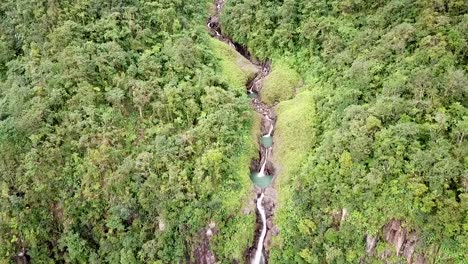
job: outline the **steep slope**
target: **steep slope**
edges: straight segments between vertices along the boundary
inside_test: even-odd
[[[221,19],[225,32],[241,44],[248,46],[256,57],[289,62],[302,76],[305,85],[299,90],[310,92],[310,109],[298,110],[294,99],[278,113],[278,124],[292,111],[313,118],[290,123],[288,130],[295,134],[304,126],[313,128],[312,134],[296,136],[299,143],[303,137],[313,139],[312,143],[296,148],[278,146],[277,153],[287,152],[290,157],[306,155],[299,163],[291,159],[294,168],[281,174],[278,214],[279,237],[275,241],[271,263],[350,263],[380,261],[382,257],[389,261],[461,263],[468,258],[466,250],[468,243],[468,204],[467,141],[468,125],[467,93],[467,4],[463,1],[306,1],[295,0],[275,1],[242,0],[227,2]],[[277,135],[276,142],[287,141],[291,135]],[[281,166],[288,167],[287,157]]]
[[[242,214],[251,185],[248,178],[250,157],[256,153],[251,136],[252,117],[244,91],[234,79],[227,79],[223,73],[223,61],[217,58],[205,25],[209,3],[201,1],[39,1],[25,0],[21,1],[1,1],[0,6],[0,169],[0,263],[177,263],[194,262],[201,232],[213,227],[214,238],[213,247],[220,259],[242,259],[245,248],[249,246],[255,220],[253,215]]]

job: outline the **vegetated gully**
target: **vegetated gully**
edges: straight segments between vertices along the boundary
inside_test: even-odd
[[[257,207],[257,224],[254,233],[254,243],[245,253],[246,261],[254,264],[267,263],[269,252],[270,235],[276,235],[277,230],[272,223],[272,217],[275,204],[276,191],[270,185],[275,171],[272,160],[272,149],[273,145],[272,138],[275,127],[275,116],[273,108],[268,106],[260,100],[259,93],[262,88],[264,79],[267,77],[271,69],[271,64],[269,60],[259,61],[251,55],[247,48],[233,41],[227,36],[223,35],[220,24],[220,13],[223,7],[225,0],[215,0],[215,14],[209,18],[207,25],[212,36],[217,39],[226,43],[247,59],[259,69],[253,78],[247,82],[246,86],[248,95],[251,99],[251,107],[262,116],[261,129],[262,137],[260,141],[259,159],[252,161],[250,167],[252,180],[255,184],[255,194],[254,201]]]

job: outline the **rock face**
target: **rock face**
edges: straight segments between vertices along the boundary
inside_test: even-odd
[[[271,187],[267,187],[264,191],[264,195],[265,195],[263,203],[267,219],[267,231],[266,238],[264,243],[264,247],[266,252],[269,252],[271,247],[271,237],[276,235],[278,234],[278,230],[275,226],[273,222],[274,215],[277,198],[277,194],[276,189],[275,189]]]
[[[375,251],[380,239],[382,243],[387,243],[393,246],[395,250],[385,250],[380,257],[384,262],[396,253],[397,256],[404,256],[408,264],[426,264],[427,262],[423,254],[414,254],[419,238],[415,231],[409,231],[403,227],[403,222],[398,220],[392,220],[382,227],[382,236],[365,235],[366,247],[366,252],[368,256],[377,256]],[[339,229],[348,215],[348,210],[345,208],[335,211],[332,215],[332,225],[334,229]]]
[[[333,213],[332,216],[332,226],[337,229],[339,229],[342,224],[345,220],[348,215],[348,211],[347,208],[344,208],[340,210]]]
[[[23,247],[19,253],[13,258],[15,263],[20,264],[26,264],[31,263],[31,259],[29,255],[27,254],[27,250]]]
[[[216,224],[212,221],[207,228],[199,232],[199,236],[200,240],[196,247],[193,251],[193,255],[195,259],[194,262],[196,264],[216,264],[216,259],[214,254],[210,248],[210,240],[218,231],[216,228]],[[187,263],[191,263],[190,259]]]
[[[417,235],[414,231],[409,231],[403,227],[403,222],[398,220],[392,220],[386,225],[382,228],[383,236],[383,240],[388,243],[394,247],[395,251],[385,250],[380,257],[384,260],[395,254],[396,251],[397,256],[405,256],[407,264],[425,264],[427,263],[423,254],[414,254],[417,243],[419,239]],[[378,237],[374,236],[366,235],[366,251],[369,256],[376,254],[375,249],[378,243]]]

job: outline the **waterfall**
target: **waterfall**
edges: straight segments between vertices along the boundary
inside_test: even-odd
[[[265,113],[264,118],[269,121],[270,121],[270,128],[268,134],[263,136],[264,137],[270,137],[273,131],[274,127],[273,122],[272,124],[272,119],[266,114]]]
[[[262,204],[264,197],[264,188],[268,187],[273,179],[273,175],[267,175],[266,167],[269,155],[272,153],[272,135],[274,128],[274,118],[269,117],[274,115],[274,109],[262,102],[260,93],[263,86],[263,82],[270,72],[271,68],[268,60],[264,62],[258,61],[241,45],[234,44],[229,37],[225,36],[221,30],[220,24],[220,16],[225,0],[214,0],[216,11],[210,18],[207,25],[210,30],[213,37],[225,43],[238,52],[258,68],[258,71],[253,79],[246,85],[247,91],[251,100],[251,105],[254,110],[263,116],[262,122],[266,122],[265,126],[270,125],[268,133],[261,138],[260,142],[265,151],[262,164],[262,154],[260,151],[260,158],[261,168],[258,173],[252,171],[250,176],[252,180],[257,186],[261,188],[261,193],[256,202],[258,212],[257,221],[261,220],[262,226],[258,242],[256,251],[253,256],[250,253],[251,264],[264,264],[267,257],[263,255],[264,245],[266,239],[267,227],[267,222],[265,209]],[[255,235],[259,231],[256,226]],[[261,133],[265,132],[262,127]],[[268,210],[272,210],[270,207]]]
[[[266,222],[266,218],[265,211],[263,207],[262,203],[264,196],[263,191],[257,201],[257,208],[261,216],[262,224],[262,229],[261,234],[259,239],[255,256],[251,263],[254,264],[260,264],[262,259],[263,259],[263,245],[266,234],[267,229]]]
[[[265,149],[265,157],[264,162],[259,173],[258,177],[262,177],[265,176],[265,169],[268,157],[268,149]]]
[[[267,135],[265,136],[270,137],[273,131],[273,127],[274,129],[273,124],[271,124],[270,127],[270,129]]]

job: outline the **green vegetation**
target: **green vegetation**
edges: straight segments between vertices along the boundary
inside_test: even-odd
[[[298,168],[307,156],[308,153],[314,145],[316,140],[315,135],[317,130],[314,128],[315,120],[315,109],[312,92],[305,91],[298,94],[294,99],[281,102],[276,108],[276,113],[279,117],[276,125],[275,136],[275,159],[281,168],[283,174],[293,176],[298,170]],[[286,177],[281,177],[280,182],[287,186],[290,179]]]
[[[274,61],[272,67],[272,71],[265,79],[264,85],[261,91],[261,97],[263,101],[269,105],[280,102],[284,100],[290,99],[294,96],[295,92],[299,85],[300,77],[296,71],[288,66],[283,62],[278,62]]]
[[[467,5],[465,1],[416,1],[402,0],[380,1],[306,1],[296,0],[274,1],[241,0],[227,2],[222,15],[223,30],[233,39],[248,47],[256,57],[285,59],[300,73],[307,89],[311,91],[306,110],[294,105],[294,100],[278,108],[278,129],[275,137],[277,156],[282,166],[279,189],[280,204],[276,222],[280,231],[272,250],[271,263],[336,263],[381,262],[378,254],[372,257],[366,255],[365,234],[375,235],[379,238],[378,251],[386,248],[381,228],[393,219],[403,220],[407,229],[416,231],[419,238],[416,254],[424,253],[429,263],[463,263],[468,257],[466,249],[468,245],[468,144],[466,138],[468,132],[467,75],[468,56]],[[338,229],[333,224],[332,215],[343,208],[348,208],[348,216]],[[313,130],[306,135],[298,134],[303,125],[310,125]],[[298,112],[297,122],[289,122],[292,112]],[[304,147],[297,147],[302,138],[308,138]],[[393,262],[404,261],[401,257],[394,256]],[[302,121],[310,117],[312,122]]]
[[[286,241],[282,239],[285,237],[295,237],[297,229],[292,227],[297,226],[295,213],[293,209],[295,203],[289,198],[294,196],[293,192],[295,191],[294,184],[301,184],[301,179],[298,179],[298,175],[300,166],[306,159],[309,151],[314,145],[316,141],[315,116],[315,107],[313,101],[313,94],[309,91],[299,93],[294,99],[281,102],[276,108],[276,112],[278,116],[274,138],[275,144],[274,160],[278,166],[278,172],[279,176],[275,185],[280,191],[278,214],[275,218],[276,222],[282,223],[284,227],[290,227],[281,229],[281,236],[274,241],[273,248],[278,248],[285,247],[281,244],[285,243],[290,246],[294,245],[295,240]],[[270,255],[274,259],[281,255],[281,251],[273,250]]]
[[[225,203],[229,203],[224,206],[226,211],[231,213],[229,221],[221,226],[219,226],[220,232],[214,238],[214,245],[213,250],[215,253],[218,261],[229,262],[233,259],[242,260],[245,249],[251,246],[253,242],[252,230],[255,230],[255,214],[246,215],[244,211],[249,204],[251,197],[252,184],[248,176],[250,173],[250,164],[251,160],[258,157],[259,144],[257,140],[260,134],[261,116],[256,112],[252,112],[249,118],[251,122],[245,129],[250,132],[239,135],[239,137],[243,137],[245,141],[245,148],[236,165],[238,169],[237,178],[242,187],[237,189],[228,188],[216,191],[225,196],[219,198]],[[225,197],[237,197],[237,199],[227,198]]]
[[[222,75],[220,77],[226,78],[228,82],[241,91],[245,93],[245,86],[249,79],[253,78],[258,70],[255,65],[251,63],[234,49],[225,43],[213,38],[210,42],[211,46],[216,57],[220,62]]]
[[[30,257],[32,263],[172,263],[193,262],[194,253],[207,226],[213,222],[217,231],[209,243],[220,264],[242,260],[244,251],[252,242],[255,215],[243,213],[252,187],[249,181],[249,161],[258,154],[260,118],[250,110],[243,86],[258,69],[225,44],[210,38],[205,25],[212,1],[181,0],[69,1],[45,0],[7,0],[0,3],[0,226],[0,263],[21,262]],[[279,165],[279,206],[275,221],[281,234],[273,240],[270,263],[379,263],[381,254],[386,248],[382,227],[393,219],[404,221],[404,226],[418,235],[416,254],[423,253],[429,263],[463,263],[468,257],[468,77],[468,5],[462,0],[321,1],[317,0],[228,0],[221,18],[224,32],[250,49],[256,58],[274,58],[273,71],[266,81],[261,95],[268,104],[277,104],[278,121],[275,136],[275,158]],[[367,257],[365,234],[378,236],[377,254]],[[332,214],[346,207],[349,214],[339,226],[333,223]],[[406,261],[395,255],[388,260],[394,263]],[[305,85],[293,99],[300,80]]]
[[[252,233],[254,216],[241,213],[251,186],[248,178],[250,158],[255,150],[251,136],[252,116],[244,90],[240,88],[248,74],[229,58],[221,60],[213,55],[219,51],[204,28],[208,7],[207,1],[48,1],[25,0],[0,2],[0,180],[0,263],[11,263],[24,250],[33,263],[181,263],[192,256],[204,229],[213,221],[219,231],[212,241],[212,248],[221,262],[241,259]]]

